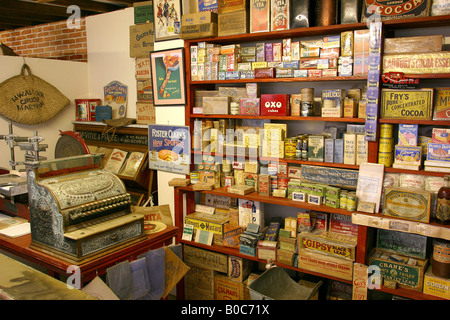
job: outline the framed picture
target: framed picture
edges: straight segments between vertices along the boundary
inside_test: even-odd
[[[184,48],[178,48],[176,49],[158,51],[154,51],[150,53],[151,72],[152,78],[153,102],[155,106],[186,105],[185,75],[184,54]]]
[[[181,0],[153,0],[154,27],[155,41],[178,39],[180,34],[181,20],[182,13],[181,10]]]

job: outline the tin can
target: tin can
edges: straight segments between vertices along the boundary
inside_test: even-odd
[[[290,138],[286,138],[284,142],[285,152],[284,150],[285,156],[285,158],[289,158],[292,159],[296,157],[297,141],[298,141],[296,138],[292,137]]]
[[[380,138],[392,138],[393,136],[393,124],[380,124]]]
[[[393,138],[379,138],[379,152],[385,153],[386,152],[392,152],[394,148],[394,143]]]
[[[301,92],[300,115],[305,117],[314,115],[313,114],[314,102],[314,88],[303,88],[302,87]]]
[[[301,159],[302,153],[302,139],[298,139],[297,141],[296,150],[295,158],[297,159]]]
[[[271,191],[278,189],[278,177],[274,176],[271,176],[270,183]]]
[[[199,172],[195,171],[191,172],[190,173],[190,181],[193,185],[194,184],[199,182]]]
[[[340,195],[340,203],[339,205],[340,209],[347,209],[347,204],[348,192],[346,191],[342,191]]]
[[[291,178],[282,177],[278,177],[278,189],[285,190],[288,188],[288,183],[290,179]]]
[[[387,167],[391,167],[393,162],[393,152],[379,152],[378,155],[378,163],[380,164],[384,164],[386,168]]]
[[[230,114],[233,115],[239,115],[240,113],[240,107],[239,103],[235,102],[230,102]]]
[[[229,188],[229,187],[234,185],[234,176],[230,175],[229,176],[225,176],[224,179],[224,186],[226,189]]]
[[[355,211],[356,209],[356,200],[357,202],[356,192],[349,192],[347,195],[347,210],[351,211]]]

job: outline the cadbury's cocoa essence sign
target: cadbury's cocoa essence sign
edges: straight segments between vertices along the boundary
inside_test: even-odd
[[[410,18],[429,15],[430,7],[431,0],[401,0],[397,1],[385,0],[364,0],[364,6],[362,16],[362,22],[366,22],[368,18],[374,14],[380,15],[381,20],[397,19]]]

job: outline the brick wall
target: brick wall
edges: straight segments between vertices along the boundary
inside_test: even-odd
[[[85,19],[83,17],[80,22],[80,27],[72,29],[67,28],[66,21],[44,24],[35,26],[0,32],[0,41],[15,51],[19,56],[26,57],[43,58],[65,60],[80,61],[87,62],[87,43]]]

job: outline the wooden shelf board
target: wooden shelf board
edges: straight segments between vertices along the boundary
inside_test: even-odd
[[[262,260],[257,258],[256,256],[252,256],[245,254],[240,253],[238,249],[223,246],[215,245],[211,245],[211,246],[191,241],[180,240],[181,243],[188,245],[193,246],[204,249],[229,255],[236,256],[246,259],[261,262],[267,262],[266,260]],[[320,273],[307,270],[284,264],[277,262],[274,263],[278,266],[296,271],[310,274],[324,278],[326,278],[346,283],[351,284],[352,281],[347,280]]]
[[[235,119],[268,119],[272,120],[303,121],[316,121],[337,122],[360,123],[365,123],[365,118],[348,118],[342,117],[338,118],[332,117],[310,117],[288,116],[272,116],[250,115],[234,115],[220,114],[214,115],[194,114],[190,114],[190,118],[210,118],[214,119],[219,118],[224,119],[222,118]]]
[[[310,204],[306,202],[294,201],[287,198],[281,198],[270,196],[262,196],[256,192],[250,193],[246,195],[241,195],[227,192],[224,188],[217,188],[212,190],[202,191],[194,191],[190,185],[186,187],[176,187],[182,190],[192,192],[196,192],[205,193],[234,198],[244,199],[266,203],[285,206],[292,207],[301,208],[309,210],[321,211],[322,212],[334,213],[351,216],[352,212],[344,209],[340,209],[334,208],[324,205],[316,205]]]
[[[224,80],[215,80],[193,81],[190,82],[191,85],[208,84],[225,84],[248,83],[282,83],[305,82],[315,82],[320,81],[318,82],[331,81],[358,81],[367,80],[367,76],[337,76],[335,77],[306,77],[284,78],[275,78],[253,79],[246,79]]]

